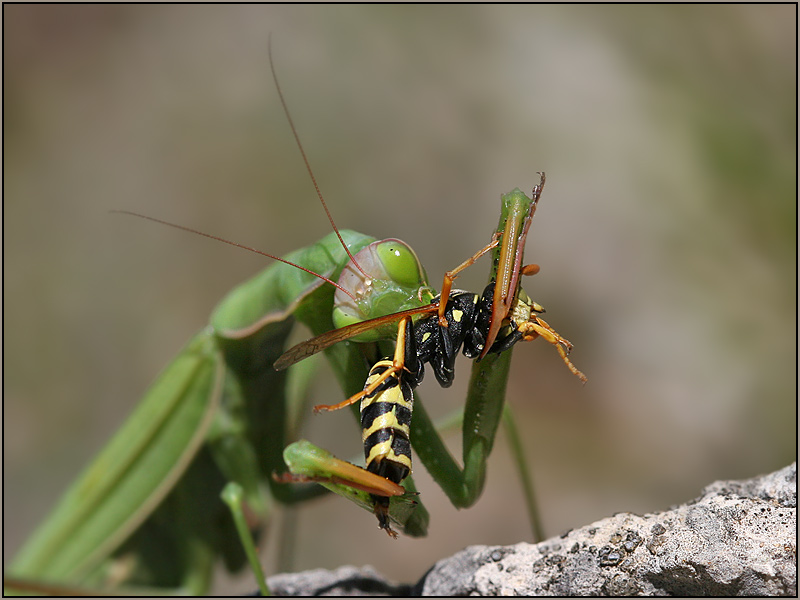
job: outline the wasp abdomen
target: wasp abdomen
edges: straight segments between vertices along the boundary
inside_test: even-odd
[[[373,392],[362,399],[360,408],[361,412],[362,435],[367,470],[398,484],[408,476],[411,470],[411,449],[409,439],[413,400],[412,385],[404,380],[401,371],[392,373]],[[389,498],[372,494],[374,504],[374,511],[379,521],[379,526],[395,538],[389,522]],[[365,385],[365,389],[374,383],[385,371],[393,366],[392,360],[384,359],[375,364],[371,369]]]
[[[411,452],[409,440],[410,424],[413,405],[413,395],[411,386],[396,373],[392,373],[373,393],[363,398],[361,402],[361,416],[362,434],[367,470],[384,477],[399,484],[411,471]],[[375,364],[370,371],[364,388],[369,387],[379,376],[392,366],[392,360],[384,359]]]

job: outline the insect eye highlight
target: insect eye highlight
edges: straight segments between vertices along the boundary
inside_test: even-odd
[[[425,283],[425,276],[416,254],[408,245],[399,240],[391,239],[382,242],[377,246],[376,251],[386,272],[390,279],[403,286],[418,286]]]

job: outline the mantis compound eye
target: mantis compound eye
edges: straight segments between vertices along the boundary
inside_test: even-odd
[[[427,281],[425,273],[415,252],[405,243],[396,239],[387,239],[377,244],[375,251],[381,262],[388,278],[403,286],[418,286],[421,281]]]

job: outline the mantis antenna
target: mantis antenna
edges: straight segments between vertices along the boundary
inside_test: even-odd
[[[326,277],[290,261],[254,248],[217,236],[200,231],[192,228],[131,211],[114,209],[109,212],[113,213],[122,214],[137,217],[202,236],[273,259],[288,265],[295,267],[312,275],[334,286],[349,296],[355,301],[357,300],[353,295],[337,283]]]
[[[342,238],[325,201],[312,170],[301,142],[282,92],[275,69],[272,53],[271,40],[271,32],[268,38],[268,53],[271,71],[276,88],[285,114],[298,147],[319,199],[334,230],[341,244],[352,262],[364,276],[367,280],[371,279],[357,262]]]

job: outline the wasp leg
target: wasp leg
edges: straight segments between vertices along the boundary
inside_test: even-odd
[[[539,337],[551,344],[555,346],[562,359],[571,372],[581,380],[585,384],[587,380],[586,376],[574,366],[568,357],[569,352],[572,350],[573,344],[559,334],[542,319],[538,317],[534,317],[532,321],[520,324],[519,329],[522,333],[524,341],[530,341]]]
[[[457,277],[460,272],[473,264],[482,256],[497,246],[501,236],[501,232],[496,232],[493,236],[491,242],[457,267],[451,271],[447,271],[444,275],[442,287],[440,294],[440,303],[438,312],[439,324],[443,327],[448,327],[448,323],[445,317],[446,308],[453,282]]]
[[[405,317],[399,321],[397,339],[395,351],[391,367],[382,373],[379,377],[363,390],[357,393],[340,403],[333,405],[318,405],[313,408],[314,413],[318,413],[324,411],[332,411],[347,407],[361,400],[365,397],[373,393],[390,377],[394,374],[400,372],[405,368],[407,352],[407,339],[413,343],[413,332],[411,328],[411,317]],[[416,352],[412,353],[416,359]]]
[[[388,498],[379,498],[375,497],[374,513],[378,520],[380,529],[384,530],[392,539],[397,539],[398,535],[391,527],[389,517],[389,503]]]

